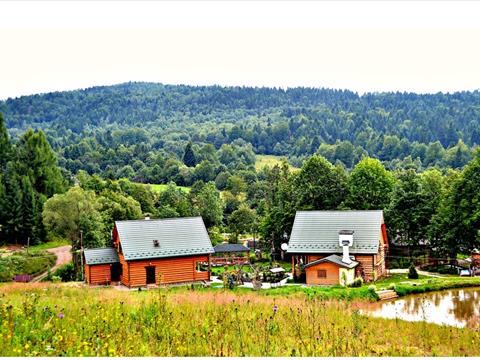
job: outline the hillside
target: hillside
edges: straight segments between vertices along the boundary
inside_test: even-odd
[[[207,86],[201,87],[147,83],[127,83],[119,85],[96,87],[83,90],[60,92],[21,97],[0,102],[0,112],[4,113],[10,133],[16,138],[28,127],[44,129],[52,146],[57,150],[64,166],[73,173],[81,169],[91,172],[104,172],[110,164],[116,170],[142,157],[129,157],[129,147],[141,144],[141,148],[135,149],[140,155],[158,151],[180,158],[186,143],[191,140],[195,144],[212,144],[218,149],[224,144],[250,145],[253,153],[288,157],[294,166],[300,166],[302,161],[314,152],[318,152],[333,162],[340,161],[349,169],[364,155],[377,157],[389,167],[415,167],[419,169],[434,166],[460,168],[471,158],[469,148],[480,144],[480,92],[460,92],[451,94],[371,93],[360,96],[354,92],[328,89],[300,88],[287,89]],[[109,149],[127,152],[124,158],[112,158],[107,165],[101,157]],[[98,168],[87,166],[92,158],[101,163]]]

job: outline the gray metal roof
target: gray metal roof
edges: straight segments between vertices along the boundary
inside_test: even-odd
[[[303,266],[305,268],[319,264],[325,262],[330,262],[338,265],[342,267],[351,269],[352,268],[356,267],[359,263],[356,261],[352,261],[352,262],[348,264],[343,262],[341,257],[337,255],[333,254],[324,258],[313,261]]]
[[[350,254],[373,254],[378,252],[378,248],[381,237],[381,225],[384,223],[382,210],[375,210],[353,211],[297,211],[289,242],[288,253],[306,254],[325,253],[342,253],[342,247],[339,246],[339,231],[344,230],[353,230],[353,245],[349,250]]]
[[[251,250],[247,247],[246,247],[241,244],[219,244],[214,247],[214,248],[215,253],[219,253],[238,252],[247,252]]]
[[[116,263],[120,261],[117,253],[115,249],[111,247],[107,248],[85,249],[84,251],[85,261],[87,265],[104,264]]]
[[[203,221],[202,217],[189,217],[187,218],[181,218],[142,220],[120,221],[115,222],[121,245],[123,254],[126,260],[132,260],[206,254],[210,254],[214,252],[212,245]],[[154,244],[154,240],[158,241],[158,248]]]

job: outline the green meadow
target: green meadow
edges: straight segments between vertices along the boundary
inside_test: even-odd
[[[86,288],[79,284],[12,284],[0,286],[0,356],[427,356],[478,356],[480,352],[480,333],[471,329],[463,329],[436,325],[366,317],[360,314],[361,302],[328,301],[302,294],[292,294],[288,296],[264,296],[251,292],[247,293],[183,287],[145,291],[120,291],[109,288]]]

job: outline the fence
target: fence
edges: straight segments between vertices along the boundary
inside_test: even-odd
[[[211,261],[212,266],[231,265],[245,265],[250,263],[248,257],[213,257],[212,256]]]

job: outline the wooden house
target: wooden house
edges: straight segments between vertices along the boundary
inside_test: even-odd
[[[354,277],[361,277],[366,281],[376,280],[386,274],[385,260],[388,244],[383,214],[382,210],[368,210],[366,211],[301,211],[297,212],[289,241],[287,253],[292,254],[292,269],[300,268],[304,270],[307,284],[314,284],[325,285],[349,283],[353,281]],[[342,237],[350,238],[350,244],[343,242]]]
[[[119,279],[122,284],[129,287],[139,287],[154,284],[163,284],[202,281],[210,279],[209,267],[210,263],[210,256],[214,251],[205,226],[201,217],[192,217],[188,218],[181,218],[146,220],[116,221],[113,231],[113,248],[118,257],[119,271]],[[93,272],[98,273],[106,269],[101,267],[97,269],[88,269],[91,278]],[[112,268],[116,264],[111,262]]]

